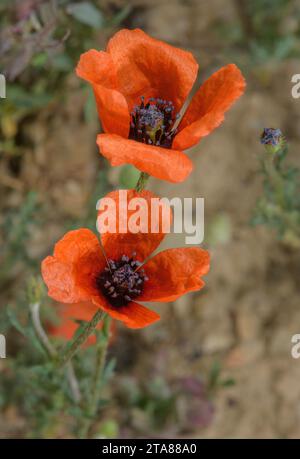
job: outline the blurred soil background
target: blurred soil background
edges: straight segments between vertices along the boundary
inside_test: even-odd
[[[300,332],[300,266],[299,251],[290,249],[279,242],[273,232],[263,227],[250,225],[253,208],[262,191],[258,159],[262,147],[258,141],[263,127],[280,127],[290,144],[290,161],[300,167],[300,102],[291,96],[291,76],[299,72],[300,30],[300,4],[295,0],[211,1],[191,0],[110,0],[79,2],[24,1],[0,3],[0,72],[7,76],[7,99],[0,99],[0,195],[1,253],[0,278],[2,319],[0,323],[0,333],[8,333],[8,359],[0,361],[0,437],[28,437],[28,415],[20,394],[26,374],[13,375],[19,388],[12,395],[4,383],[4,374],[13,370],[10,363],[26,346],[26,340],[19,342],[7,323],[4,312],[8,304],[17,311],[26,310],[25,289],[29,276],[38,273],[41,259],[52,251],[53,243],[69,229],[82,226],[95,227],[95,205],[98,198],[121,183],[130,188],[137,174],[129,167],[111,169],[98,153],[94,139],[100,129],[90,89],[74,75],[74,68],[81,52],[92,47],[102,49],[111,35],[121,27],[140,27],[151,35],[193,52],[200,65],[198,84],[223,65],[233,61],[242,69],[247,81],[247,91],[227,115],[224,124],[189,153],[196,167],[186,183],[175,185],[151,179],[148,188],[165,197],[205,197],[205,245],[212,253],[212,265],[203,291],[187,295],[173,304],[156,305],[163,318],[156,324],[142,331],[130,331],[119,325],[110,353],[117,358],[116,373],[109,388],[110,404],[104,408],[99,424],[100,435],[124,437],[149,436],[203,438],[257,438],[300,438],[300,362],[291,358],[291,336]],[[184,235],[169,235],[163,247],[184,245]],[[65,428],[42,432],[43,436],[71,436]]]

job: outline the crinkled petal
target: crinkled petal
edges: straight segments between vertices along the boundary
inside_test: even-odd
[[[92,86],[94,91],[97,107],[103,130],[106,132],[128,137],[130,121],[128,105],[124,96],[118,89],[117,77],[111,57],[108,53],[92,49],[81,55],[76,71],[77,75],[89,82]]]
[[[159,320],[160,316],[155,312],[135,302],[131,302],[126,305],[122,307],[114,308],[109,305],[102,303],[97,296],[93,300],[98,306],[109,314],[114,319],[122,321],[127,327],[132,328],[143,328]]]
[[[209,253],[201,248],[178,248],[165,250],[156,255],[147,262],[143,267],[149,280],[144,283],[143,291],[139,297],[139,301],[157,301],[161,302],[172,301],[186,293],[192,291],[200,290],[205,285],[200,276],[207,274],[209,267]]]
[[[122,94],[117,91],[107,89],[99,85],[93,87],[99,116],[104,133],[105,132],[119,135],[127,138],[129,134],[130,118],[127,103]]]
[[[101,249],[100,244],[96,236],[89,229],[81,229],[68,232],[55,246],[54,255],[48,257],[42,261],[42,276],[48,288],[48,295],[58,301],[65,303],[77,303],[83,301],[88,301],[97,291],[95,284],[95,276],[104,269],[106,262]]]
[[[240,70],[233,64],[229,64],[213,74],[200,88],[195,95],[192,100],[179,126],[179,131],[174,140],[173,147],[176,149],[184,150],[191,147],[199,142],[201,138],[207,135],[223,122],[225,113],[231,106],[244,92],[246,83]]]
[[[76,68],[76,74],[81,78],[87,81],[93,85],[100,85],[105,87],[108,89],[118,89],[116,72],[114,66],[111,56],[107,53],[103,51],[99,51],[92,49],[82,54]]]
[[[138,101],[140,96],[151,97],[158,97],[173,102],[177,111],[179,111],[186,99],[195,81],[198,70],[198,65],[191,53],[175,47],[149,36],[140,29],[131,30],[123,29],[115,34],[108,43],[107,51],[111,56],[115,66],[120,90],[125,96],[131,108]]]
[[[143,261],[156,249],[163,239],[166,233],[170,231],[172,219],[172,214],[170,206],[153,193],[147,190],[139,192],[133,190],[119,190],[109,193],[98,202],[98,211],[97,228],[100,234],[103,247],[107,257],[116,260],[123,255],[131,256],[134,251],[138,260]],[[111,228],[107,225],[110,220],[112,224]],[[115,227],[113,223],[116,222]]]
[[[117,135],[101,134],[97,138],[97,143],[99,147],[101,154],[109,160],[112,166],[117,166],[128,163],[133,164],[136,168],[157,178],[171,182],[181,182],[186,179],[193,169],[193,164],[186,154],[180,151],[149,145],[133,140],[125,139]]]

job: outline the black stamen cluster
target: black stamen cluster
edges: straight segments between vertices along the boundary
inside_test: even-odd
[[[140,105],[135,106],[131,114],[130,134],[128,138],[151,145],[155,145],[167,148],[171,148],[172,142],[177,129],[174,129],[174,124],[180,115],[174,115],[175,108],[172,102],[160,99],[150,98],[146,104],[143,96],[142,96]]]
[[[113,307],[120,307],[124,306],[140,295],[143,289],[144,283],[148,278],[145,274],[144,269],[140,269],[141,263],[134,259],[135,253],[133,253],[131,258],[125,255],[124,255],[117,261],[110,259],[108,261],[108,265],[103,272],[99,274],[96,280],[97,286],[108,300]]]

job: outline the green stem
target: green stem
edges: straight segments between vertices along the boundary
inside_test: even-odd
[[[141,172],[140,176],[135,187],[135,189],[137,192],[141,192],[145,187],[149,178],[149,174],[145,173],[146,172]]]
[[[49,339],[41,323],[40,318],[40,302],[36,302],[29,305],[33,327],[36,335],[42,345],[51,359],[58,359],[58,354],[56,348],[52,344]],[[73,362],[69,361],[66,368],[66,375],[73,398],[75,403],[79,403],[81,399],[81,395],[79,386],[72,363]]]
[[[81,393],[79,384],[77,379],[76,376],[73,365],[71,359],[66,365],[66,375],[72,395],[73,399],[76,404],[79,404],[81,400]]]
[[[98,324],[105,316],[105,312],[100,309],[99,308],[93,317],[90,322],[87,323],[82,332],[73,342],[70,347],[68,347],[60,358],[58,363],[60,367],[64,366],[75,354],[81,346],[93,332]]]
[[[96,358],[95,369],[93,377],[91,383],[90,395],[86,412],[86,416],[83,421],[79,434],[79,438],[88,438],[93,421],[97,413],[97,409],[100,395],[99,388],[99,381],[101,378],[104,369],[109,338],[109,333],[104,331],[105,335],[98,338],[96,349]],[[109,320],[106,325],[104,323],[103,327],[109,327]]]
[[[291,211],[287,206],[287,201],[285,193],[285,184],[284,179],[276,166],[274,153],[266,151],[263,159],[263,163],[267,177],[273,189],[275,197],[276,198],[274,203],[269,202],[267,205],[268,211],[274,216],[279,218],[283,222],[285,230],[282,240],[293,247],[299,248],[300,244],[300,234],[298,220],[298,216],[296,211]]]
[[[40,342],[50,358],[56,358],[57,356],[57,352],[56,350],[50,341],[45,331],[44,330],[40,320],[40,302],[36,302],[34,303],[29,305],[29,306],[31,317],[32,324],[36,335],[39,341]]]
[[[285,208],[285,203],[284,182],[281,176],[279,171],[278,171],[274,162],[274,155],[266,151],[264,158],[264,165],[267,175],[274,190],[279,207]]]

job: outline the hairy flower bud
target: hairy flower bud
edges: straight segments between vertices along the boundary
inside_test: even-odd
[[[280,129],[278,127],[277,129],[271,128],[264,128],[264,129],[261,135],[260,140],[261,144],[265,145],[265,147],[266,151],[270,153],[275,154],[283,147],[284,143],[284,138],[282,133]]]

